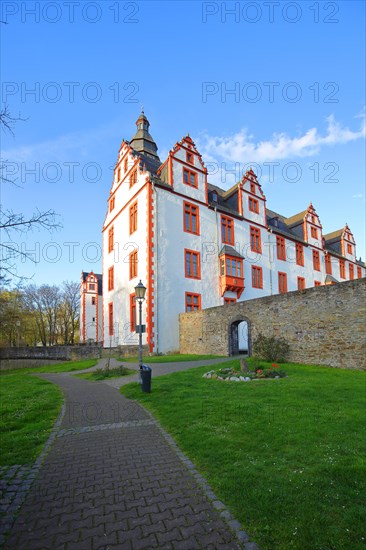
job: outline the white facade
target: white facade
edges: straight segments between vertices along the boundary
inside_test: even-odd
[[[92,273],[82,272],[80,288],[80,342],[84,343],[93,342],[102,342],[103,336],[103,323],[102,319],[103,313],[102,290],[102,275]]]
[[[212,307],[232,301],[240,301],[365,276],[365,265],[356,261],[356,248],[353,236],[348,227],[324,236],[319,218],[313,206],[288,219],[268,209],[265,197],[253,171],[248,171],[240,182],[226,192],[207,183],[207,170],[191,138],[187,136],[174,146],[165,162],[161,164],[156,152],[157,148],[148,132],[149,124],[143,113],[137,121],[138,131],[130,142],[122,142],[109,199],[109,206],[103,229],[103,290],[104,346],[137,344],[138,340],[135,330],[137,308],[133,301],[134,289],[140,279],[148,289],[143,307],[143,322],[147,327],[142,342],[148,344],[151,353],[179,350],[179,331],[178,316],[181,312]]]

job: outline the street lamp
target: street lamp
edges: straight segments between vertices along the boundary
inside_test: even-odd
[[[143,330],[142,323],[142,302],[144,301],[146,292],[146,288],[141,281],[138,284],[135,288],[135,297],[137,301],[139,304],[139,327],[138,331],[139,335],[139,363],[140,373],[142,369],[142,328]]]

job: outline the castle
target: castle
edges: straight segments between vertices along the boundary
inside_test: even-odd
[[[162,163],[157,153],[158,147],[149,132],[149,121],[142,111],[137,121],[137,131],[130,141],[123,140],[119,150],[108,201],[108,208],[103,227],[103,287],[102,336],[105,347],[137,343],[135,287],[141,279],[147,288],[146,299],[143,304],[144,342],[151,352],[168,352],[179,348],[179,313],[193,311],[255,298],[364,277],[366,273],[365,264],[356,258],[356,242],[348,225],[324,236],[320,219],[312,203],[301,212],[288,218],[269,209],[259,181],[252,170],[247,171],[241,180],[226,191],[208,182],[208,174],[203,160],[192,139],[187,135],[170,150],[166,160]]]

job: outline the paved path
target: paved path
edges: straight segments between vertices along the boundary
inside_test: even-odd
[[[123,550],[154,549],[252,549],[257,548],[212,492],[205,481],[148,412],[138,404],[122,396],[117,389],[106,384],[82,380],[66,374],[50,374],[41,376],[59,385],[65,394],[66,404],[60,427],[38,474],[27,495],[5,545],[6,550],[39,550],[44,549],[87,550],[119,548]],[[174,370],[183,370],[183,364],[174,364]],[[154,374],[158,375],[158,368],[154,365]]]

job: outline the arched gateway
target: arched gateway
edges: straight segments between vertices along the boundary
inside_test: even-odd
[[[248,319],[240,316],[234,319],[230,320],[229,325],[229,329],[228,342],[229,346],[228,352],[230,356],[238,355],[241,354],[249,356],[251,355],[251,338],[250,323]]]

